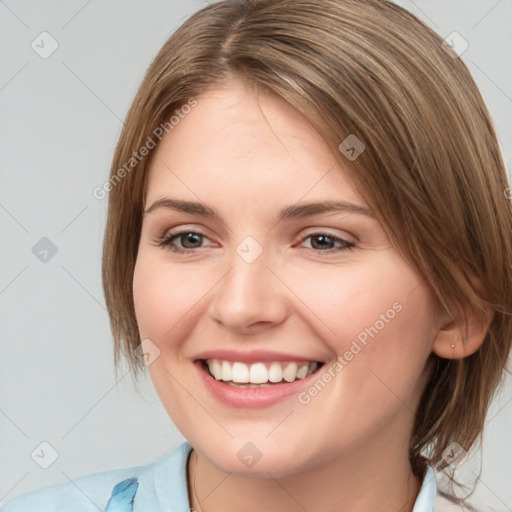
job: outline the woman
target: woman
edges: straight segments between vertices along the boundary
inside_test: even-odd
[[[504,166],[487,109],[466,67],[435,33],[406,11],[383,0],[227,0],[214,3],[192,16],[170,37],[152,63],[130,109],[116,151],[108,184],[109,210],[103,252],[103,282],[116,349],[116,363],[126,356],[136,377],[142,358],[165,408],[188,441],[148,466],[107,471],[75,479],[75,483],[34,491],[9,502],[4,511],[38,510],[231,511],[264,509],[276,511],[440,511],[449,503],[437,488],[434,468],[452,474],[481,434],[488,405],[502,377],[512,338],[512,214]],[[468,505],[451,496],[457,511]]]

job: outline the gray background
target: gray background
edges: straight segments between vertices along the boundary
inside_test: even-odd
[[[148,377],[137,394],[126,371],[122,369],[118,383],[114,377],[111,338],[101,287],[101,244],[108,200],[95,200],[91,191],[107,179],[112,155],[125,114],[150,61],[173,30],[204,2],[197,0],[147,1],[52,1],[0,0],[0,109],[2,122],[0,128],[0,222],[2,239],[0,285],[0,436],[0,504],[29,490],[66,481],[96,471],[149,463],[184,440],[163,409]],[[405,0],[397,2],[421,18],[444,37],[457,30],[470,45],[462,56],[479,85],[494,119],[510,173],[512,161],[512,0],[455,0],[449,1]],[[488,418],[483,446],[483,472],[476,496],[497,511],[512,510],[511,464],[512,386],[508,377],[505,388],[495,401]],[[58,49],[44,60],[30,45],[45,30],[58,42]],[[46,236],[58,250],[43,263],[32,251],[35,245]],[[52,449],[39,444],[48,441],[59,456],[46,470],[37,465],[51,462]],[[478,457],[468,464],[466,474],[478,469]],[[51,47],[47,38],[44,51]]]

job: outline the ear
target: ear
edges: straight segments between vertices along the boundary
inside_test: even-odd
[[[433,345],[433,352],[441,358],[452,359],[462,359],[476,352],[482,345],[488,331],[489,326],[494,316],[494,311],[490,310],[486,311],[485,315],[479,314],[468,306],[463,309],[466,316],[466,323],[461,315],[457,320],[453,318],[445,311],[439,331]]]

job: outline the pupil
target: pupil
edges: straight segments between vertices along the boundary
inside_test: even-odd
[[[182,236],[182,244],[183,242],[183,238],[185,241],[185,243],[183,245],[188,248],[191,248],[186,245],[188,244],[190,240],[193,245],[194,241],[194,237],[196,238],[195,243],[202,236],[194,233],[189,233],[185,235],[184,234],[184,238]]]
[[[327,240],[327,244],[330,244],[329,240],[331,238],[324,235],[319,235],[315,237],[313,237],[313,241],[319,240],[323,240],[324,242],[324,244],[320,243],[320,248],[325,248],[325,243]],[[312,243],[312,244],[314,248],[315,243]]]

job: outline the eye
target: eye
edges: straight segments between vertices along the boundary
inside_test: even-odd
[[[352,250],[355,246],[355,244],[347,241],[339,237],[334,236],[327,233],[312,233],[302,240],[305,241],[311,238],[311,244],[310,248],[314,250],[320,249],[320,252],[340,252],[346,250]],[[339,244],[338,248],[333,248],[332,245],[336,243]]]
[[[206,236],[198,232],[187,230],[171,233],[156,241],[158,246],[167,248],[172,251],[178,253],[190,253],[197,249],[203,247],[202,242],[209,239]],[[302,242],[311,239],[311,243],[309,248],[317,252],[340,252],[346,250],[350,250],[354,248],[355,244],[347,241],[339,237],[325,233],[313,233],[304,238]],[[178,241],[180,245],[176,245],[174,241]],[[333,247],[333,244],[338,244],[338,247]]]
[[[208,237],[195,231],[183,230],[183,231],[172,233],[157,241],[157,245],[161,247],[165,247],[174,252],[181,253],[186,253],[193,252],[194,249],[201,248],[201,242]],[[174,244],[175,239],[181,243],[181,247]]]

